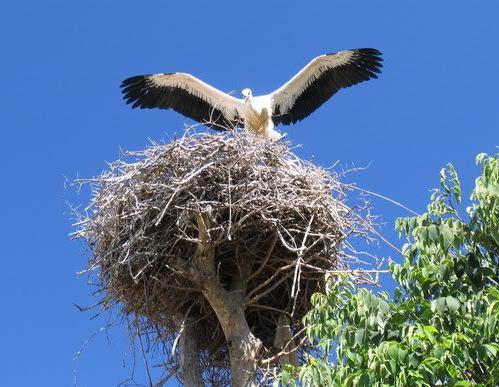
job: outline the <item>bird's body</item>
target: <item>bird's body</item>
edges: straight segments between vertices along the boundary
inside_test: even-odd
[[[282,135],[274,129],[274,124],[272,119],[271,100],[269,96],[261,96],[253,97],[250,89],[244,89],[248,91],[249,96],[245,98],[245,110],[244,115],[245,117],[244,124],[247,129],[267,139],[276,140],[280,139]]]
[[[172,109],[197,121],[219,130],[225,130],[240,126],[271,140],[277,140],[283,136],[273,128],[279,124],[293,124],[303,119],[313,112],[339,90],[376,77],[381,68],[381,53],[374,49],[357,49],[323,55],[315,58],[283,86],[269,94],[261,96],[253,96],[250,89],[243,89],[243,99],[233,97],[188,74],[182,73],[157,74],[137,76],[126,79],[121,85],[126,103],[132,103],[132,107]]]

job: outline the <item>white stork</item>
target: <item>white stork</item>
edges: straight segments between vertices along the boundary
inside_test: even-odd
[[[242,89],[243,99],[233,97],[186,73],[173,73],[153,74],[130,77],[122,82],[121,87],[127,104],[132,104],[132,108],[155,108],[172,109],[185,116],[219,130],[225,130],[242,126],[268,139],[277,140],[283,136],[273,128],[279,124],[289,125],[301,120],[308,116],[341,89],[377,77],[376,73],[380,73],[382,65],[381,52],[375,49],[363,48],[327,54],[316,57],[284,85],[270,94],[253,97],[251,89]]]

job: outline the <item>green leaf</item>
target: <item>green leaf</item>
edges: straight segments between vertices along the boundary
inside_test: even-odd
[[[390,358],[394,360],[398,360],[398,357],[399,349],[397,345],[390,345],[388,349],[388,354]]]
[[[399,348],[398,353],[398,359],[400,362],[404,362],[407,357],[407,356],[409,352],[408,350],[405,350],[401,348]]]
[[[434,300],[431,303],[431,309],[434,313],[435,312],[442,314],[446,309],[446,299],[442,297],[441,297]]]
[[[430,333],[430,334],[437,333],[438,331],[435,327],[431,326],[424,326],[423,328],[425,332]]]
[[[455,313],[459,308],[460,307],[460,303],[459,300],[451,296],[447,296],[445,299],[445,301],[449,310],[451,313]]]
[[[499,345],[495,343],[488,343],[490,344],[485,344],[484,346],[489,353],[493,357],[495,357],[499,351]]]
[[[449,247],[453,245],[455,237],[454,231],[448,226],[447,225],[443,225],[440,230],[440,242],[443,250],[446,251],[450,248]]]
[[[365,333],[365,329],[361,328],[362,329],[358,329],[355,334],[355,342],[358,344],[356,345],[362,346],[362,345],[364,341]]]
[[[438,242],[439,235],[438,230],[438,229],[435,225],[431,224],[433,225],[428,226],[427,230],[429,239],[434,242]]]

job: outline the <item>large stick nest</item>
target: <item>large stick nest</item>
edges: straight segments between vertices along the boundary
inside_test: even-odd
[[[339,245],[355,226],[349,209],[343,202],[342,186],[331,173],[295,156],[284,142],[270,142],[245,133],[233,135],[187,133],[184,137],[164,145],[155,144],[143,151],[128,154],[134,160],[127,162],[122,160],[109,164],[111,169],[92,181],[93,195],[90,214],[81,221],[77,235],[87,240],[93,254],[88,269],[97,269],[100,286],[104,293],[104,307],[119,304],[124,315],[147,317],[138,319],[140,333],[150,332],[151,327],[157,327],[158,340],[172,342],[186,318],[195,325],[205,370],[223,369],[228,366],[227,345],[216,315],[201,293],[199,286],[190,280],[188,269],[200,241],[196,214],[210,214],[209,237],[216,246],[216,269],[221,283],[228,291],[234,291],[234,283],[238,283],[246,305],[245,312],[249,326],[271,356],[276,324],[281,313],[285,313],[291,320],[294,333],[301,329],[301,318],[310,309],[310,294],[325,289],[325,272],[345,268]],[[175,356],[170,359],[170,367],[175,368]]]

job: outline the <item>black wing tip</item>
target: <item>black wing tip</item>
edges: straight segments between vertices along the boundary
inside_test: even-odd
[[[125,87],[138,84],[145,81],[147,77],[151,76],[148,74],[145,75],[133,76],[126,79],[121,82],[120,86],[121,88],[125,88]]]
[[[383,59],[382,56],[383,54],[380,50],[372,48],[359,48],[357,49],[345,50],[352,52],[353,55],[350,61],[346,66],[350,65],[354,65],[355,67],[360,68],[365,71],[369,74],[368,80],[370,78],[377,78],[376,73],[381,73]],[[334,55],[339,53],[337,52],[333,53],[327,54],[325,55]]]
[[[360,68],[368,73],[369,77],[375,79],[379,77],[375,74],[380,74],[383,66],[383,58],[381,57],[382,53],[381,51],[376,49],[370,48],[362,48],[360,49],[351,50],[354,52],[353,62],[356,67]]]
[[[131,106],[132,109],[139,108],[148,108],[147,104],[142,100],[145,94],[145,89],[147,85],[147,79],[151,74],[142,75],[134,76],[128,78],[122,81],[120,85],[121,91],[126,104]]]
[[[382,53],[381,51],[374,49],[355,49],[357,50],[352,50],[360,59],[365,60],[371,62],[378,62],[376,63],[381,66],[383,65],[379,62],[383,62]]]
[[[383,60],[381,57],[383,54],[380,50],[372,48],[359,48],[355,49],[351,49],[343,51],[340,51],[343,52],[348,51],[363,55],[369,56],[378,57],[379,62]],[[326,56],[331,55],[335,55],[339,53],[340,52],[331,52],[325,54]]]
[[[380,56],[380,58],[383,54],[380,50],[372,48],[362,48],[358,49],[351,50],[354,51],[364,54],[376,56]]]

